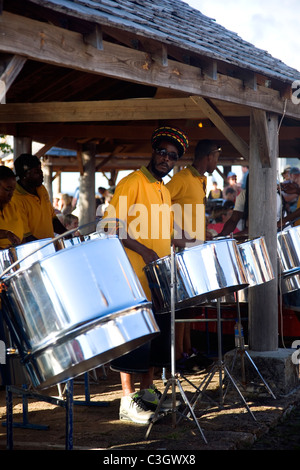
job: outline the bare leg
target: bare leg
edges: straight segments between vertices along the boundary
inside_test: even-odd
[[[147,373],[143,374],[141,374],[140,387],[141,390],[147,389],[153,384],[154,368],[152,367],[151,366],[149,370]]]
[[[132,393],[135,392],[134,381],[134,379],[133,374],[122,372],[120,372],[121,383],[123,394],[123,396],[127,396]]]

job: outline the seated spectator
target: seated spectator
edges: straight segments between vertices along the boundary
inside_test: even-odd
[[[213,222],[207,225],[207,229],[211,234],[214,237],[218,236],[218,235],[223,229],[225,222],[230,219],[231,216],[234,210],[223,206],[223,207],[218,209],[214,211],[212,215],[214,220]],[[234,233],[241,231],[237,228],[235,228],[233,232]]]
[[[222,198],[222,191],[221,189],[217,187],[217,182],[215,181],[213,181],[213,187],[210,191],[208,197],[208,199],[218,199]]]

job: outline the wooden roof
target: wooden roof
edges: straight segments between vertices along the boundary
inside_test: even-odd
[[[92,144],[96,150],[98,171],[139,168],[150,156],[150,136],[156,125],[169,123],[183,128],[189,136],[190,146],[183,163],[191,160],[196,142],[202,138],[213,138],[218,140],[223,149],[220,165],[247,163],[248,153],[250,116],[253,111],[277,114],[280,125],[280,156],[300,158],[300,106],[292,101],[292,84],[300,78],[300,73],[245,41],[180,0],[12,0],[4,3],[0,19],[0,81],[0,96],[7,103],[0,106],[0,133],[30,138],[45,145],[40,153],[53,170],[72,171],[78,170],[80,152]],[[76,155],[44,155],[52,147],[76,151]]]

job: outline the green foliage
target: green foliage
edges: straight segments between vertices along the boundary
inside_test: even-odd
[[[5,155],[6,155],[12,152],[12,147],[8,144],[7,144],[5,140],[5,136],[4,135],[0,135],[0,152],[1,152]]]

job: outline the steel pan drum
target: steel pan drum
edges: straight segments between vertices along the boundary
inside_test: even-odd
[[[6,287],[5,297],[10,307],[13,326],[18,336],[18,348],[34,387],[45,388],[70,379],[101,365],[134,349],[157,335],[159,331],[149,303],[133,270],[119,239],[115,237],[88,241],[58,252],[33,264],[29,268],[20,270],[4,280]]]
[[[289,276],[283,277],[280,278],[281,288],[281,294],[287,294],[296,291],[300,289],[300,273]]]
[[[221,302],[229,304],[235,303],[238,297],[239,302],[248,302],[248,289],[255,286],[271,281],[275,278],[273,268],[269,256],[264,237],[261,237],[238,244],[238,247],[245,270],[249,286],[246,289],[240,290],[235,294],[231,294],[221,298]]]
[[[51,254],[55,253],[56,249],[54,243],[48,243],[53,239],[50,238],[46,239],[38,240],[6,249],[0,251],[0,271],[1,273],[8,268],[17,261],[20,260],[21,262],[12,268],[12,272],[17,270],[21,268],[26,268],[35,262]],[[23,260],[24,256],[26,258]]]
[[[69,239],[63,238],[59,239],[58,241],[58,245],[60,249],[63,249],[71,247],[79,244],[85,241],[83,236],[75,236],[77,237],[67,238]]]
[[[225,239],[214,242],[207,242],[201,245],[186,249],[174,255],[175,261],[176,288],[175,309],[178,310],[209,301],[231,292],[245,288],[248,284],[246,275],[235,239]],[[152,295],[153,304],[157,313],[164,313],[171,310],[171,292],[170,288],[171,278],[171,256],[160,259],[148,265],[144,268]]]
[[[300,225],[295,227],[291,227],[282,231],[277,234],[277,239],[278,267],[278,271],[280,276],[285,277],[293,275],[300,272]]]
[[[249,285],[249,287],[256,286],[274,279],[274,273],[272,265],[269,256],[264,237],[258,237],[260,238],[253,239],[238,245],[239,250],[241,254],[242,261],[244,265]]]

